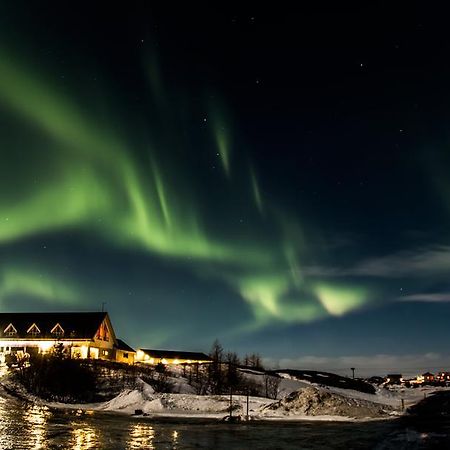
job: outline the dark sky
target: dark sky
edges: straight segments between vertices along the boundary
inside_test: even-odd
[[[260,9],[156,6],[150,2],[17,2],[2,2],[0,10],[0,306],[3,311],[54,310],[99,310],[104,301],[119,335],[135,346],[206,351],[215,338],[239,353],[258,351],[272,364],[343,371],[352,365],[368,372],[449,368],[450,258],[449,207],[450,38],[446,14],[420,2],[394,6],[384,1],[357,8]]]

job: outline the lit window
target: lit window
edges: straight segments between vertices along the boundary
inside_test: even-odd
[[[55,336],[62,336],[64,335],[64,331],[60,324],[58,323],[52,328],[51,333]]]
[[[108,327],[104,320],[97,331],[96,338],[100,340],[109,341],[109,332]]]
[[[17,335],[17,331],[15,327],[14,327],[12,323],[11,323],[5,328],[4,333],[7,336],[13,336]]]
[[[34,322],[29,328],[27,331],[27,333],[33,336],[36,336],[40,334],[40,330]]]

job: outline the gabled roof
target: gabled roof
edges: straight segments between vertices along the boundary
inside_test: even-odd
[[[212,361],[212,359],[207,355],[203,353],[199,352],[193,352],[177,351],[165,350],[143,349],[139,349],[143,352],[151,357],[158,359],[164,359],[162,358],[171,359],[196,360],[199,361]]]
[[[121,339],[117,339],[117,344],[116,348],[119,350],[121,350],[127,352],[132,352],[134,353],[137,352],[122,340]]]
[[[26,332],[35,323],[40,331],[39,339],[52,338],[56,336],[50,332],[58,322],[63,329],[65,339],[92,339],[100,325],[107,316],[107,312],[76,312],[70,313],[66,312],[62,313],[53,312],[49,313],[0,313],[0,338],[12,338],[3,332],[11,323],[18,332],[13,339],[30,339],[30,335]]]

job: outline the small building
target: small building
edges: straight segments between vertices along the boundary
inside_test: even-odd
[[[404,381],[403,380],[402,374],[388,374],[386,378],[386,384],[400,384]]]
[[[129,364],[134,364],[136,353],[137,352],[122,340],[121,339],[117,339],[116,354],[116,361],[119,362]]]
[[[107,312],[50,312],[48,313],[0,313],[0,360],[4,361],[6,356],[12,354],[19,358],[24,356],[49,353],[57,344],[62,345],[63,350],[70,358],[81,359],[92,359],[115,360],[118,343],[111,321]]]
[[[436,381],[435,380],[435,375],[429,372],[425,372],[427,373],[422,374],[423,380],[424,383],[428,383]]]
[[[204,364],[211,363],[212,359],[204,353],[196,352],[174,351],[168,350],[139,349],[136,354],[136,362],[153,365],[162,364],[174,365],[187,364]]]
[[[436,378],[438,381],[447,383],[450,382],[450,372],[444,371],[438,374]]]

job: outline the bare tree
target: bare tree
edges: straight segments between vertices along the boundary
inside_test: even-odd
[[[211,393],[216,394],[221,394],[223,389],[224,379],[222,370],[223,356],[224,351],[222,346],[218,340],[216,339],[213,344],[210,352],[210,356],[212,361],[208,366],[208,379],[209,389]]]
[[[250,355],[246,355],[245,360],[246,361],[245,365],[253,368],[257,370],[264,370],[264,369],[260,355],[256,353],[254,353]]]
[[[273,375],[265,374],[264,377],[265,394],[266,398],[277,399],[279,391],[279,386],[281,382],[281,378],[278,377]]]
[[[237,390],[240,384],[242,378],[240,373],[238,369],[240,362],[238,355],[234,352],[227,352],[225,359],[226,367],[226,371],[225,384],[228,392],[231,388],[234,392]]]

